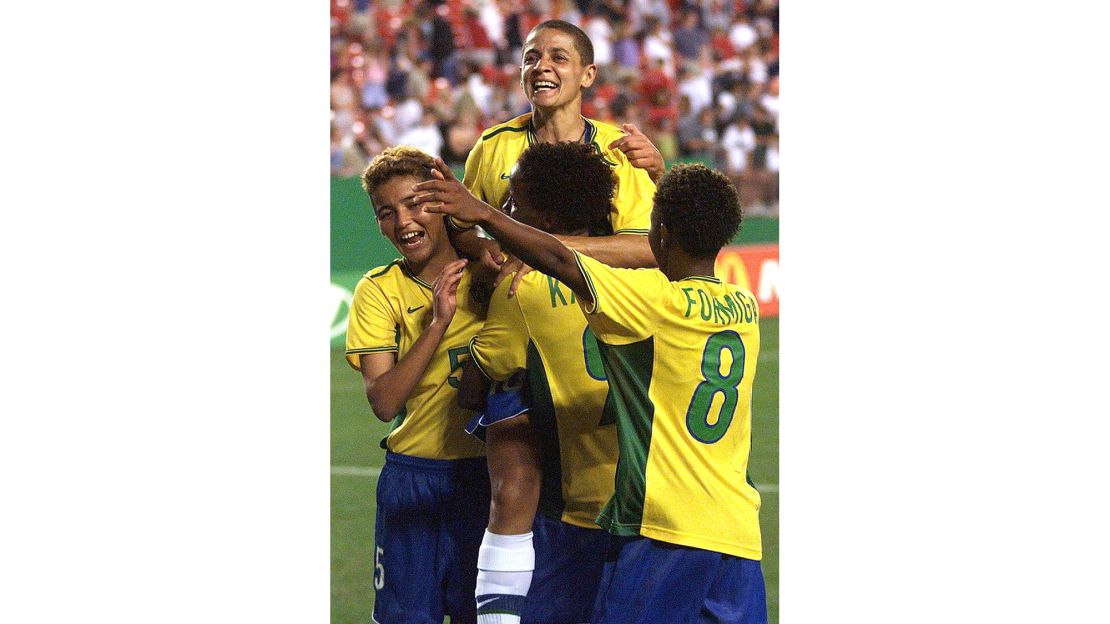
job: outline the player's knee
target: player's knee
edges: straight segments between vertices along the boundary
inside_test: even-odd
[[[494,505],[503,509],[527,508],[533,506],[538,499],[540,487],[540,473],[532,467],[526,466],[512,466],[503,471],[493,479],[491,493]]]

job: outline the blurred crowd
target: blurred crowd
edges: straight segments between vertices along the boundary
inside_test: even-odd
[[[697,161],[715,166],[736,181],[746,213],[778,214],[779,33],[777,0],[331,0],[331,172],[337,176],[357,176],[373,156],[392,144],[412,145],[444,158],[449,165],[461,167],[483,129],[531,110],[518,83],[522,43],[530,29],[546,19],[562,19],[580,26],[593,41],[598,74],[594,85],[584,93],[583,114],[618,126],[633,122],[648,136],[668,161]]]

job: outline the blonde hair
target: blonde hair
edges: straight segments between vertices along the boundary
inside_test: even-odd
[[[434,158],[426,153],[416,148],[408,146],[395,146],[386,149],[374,158],[362,173],[361,178],[362,185],[367,194],[371,196],[382,185],[393,177],[402,176],[411,176],[421,181],[433,179],[431,172],[436,167]]]

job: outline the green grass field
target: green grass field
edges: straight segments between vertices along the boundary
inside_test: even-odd
[[[371,621],[373,598],[372,580],[376,474],[384,461],[384,453],[377,444],[389,426],[374,418],[364,397],[361,376],[345,364],[342,350],[331,351],[331,611],[333,624],[365,624]],[[761,322],[762,343],[753,401],[754,422],[750,474],[762,494],[763,504],[760,515],[764,548],[763,571],[766,578],[770,624],[778,623],[778,564],[779,554],[778,525],[779,495],[778,491],[779,319],[766,319]]]

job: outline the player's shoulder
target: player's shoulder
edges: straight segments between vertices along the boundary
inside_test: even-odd
[[[609,145],[626,134],[620,127],[584,117],[586,124],[586,143],[594,145],[606,164],[619,170],[632,167],[623,153],[618,149],[610,149]],[[618,171],[618,175],[622,174]]]
[[[394,279],[399,275],[403,275],[403,261],[400,259],[396,259],[387,264],[375,267],[366,272],[363,276],[363,280],[375,281],[379,283]]]
[[[369,291],[378,290],[386,292],[396,292],[405,278],[404,266],[401,259],[397,259],[387,264],[375,267],[366,272],[356,285],[356,295]]]
[[[588,133],[591,125],[593,128],[594,139],[595,137],[600,144],[603,140],[605,144],[603,147],[608,145],[608,143],[619,138],[626,133],[620,127],[604,122],[587,118],[584,118],[587,124]]]
[[[759,309],[759,305],[758,300],[754,293],[747,288],[732,284],[726,283],[731,292],[737,297],[741,297],[747,300],[757,312]]]
[[[749,288],[728,282],[720,281],[721,285],[727,292],[740,295],[751,300],[755,300],[755,295]]]
[[[524,114],[486,129],[482,132],[480,142],[483,143],[491,141],[495,141],[517,136],[524,136],[527,131],[531,113]]]
[[[530,293],[534,291],[538,291],[541,286],[546,283],[548,277],[540,271],[530,271],[522,277],[517,289],[517,295]],[[493,297],[505,300],[512,300],[516,295],[510,297],[509,292],[511,284],[515,280],[516,273],[514,272],[506,275],[493,291]]]

